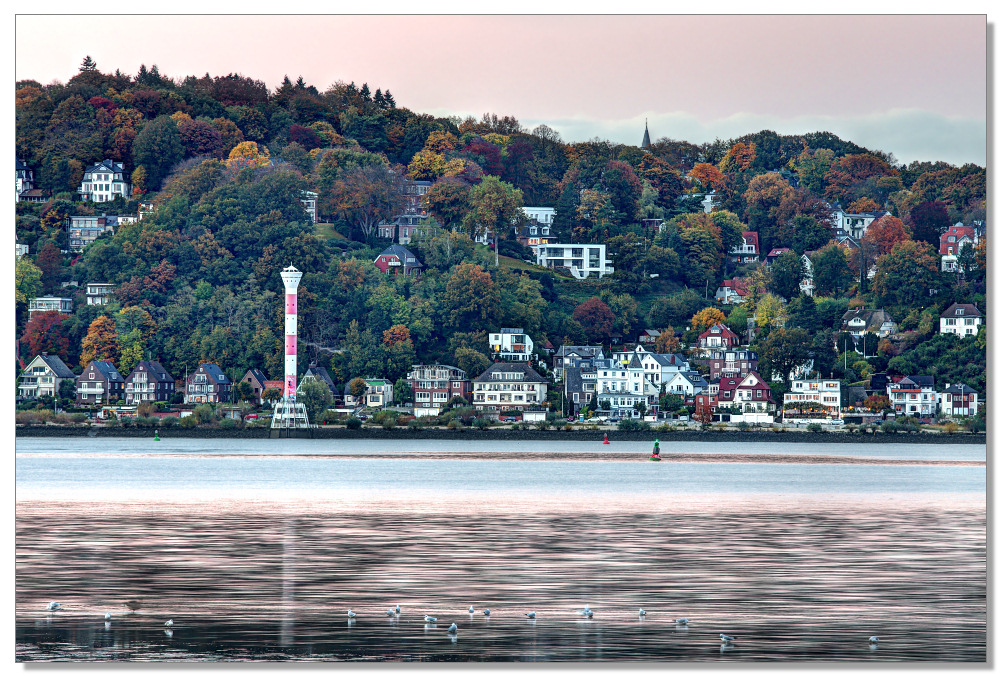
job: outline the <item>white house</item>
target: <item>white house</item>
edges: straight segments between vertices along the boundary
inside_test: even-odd
[[[110,201],[118,197],[129,199],[131,192],[131,185],[125,180],[123,164],[114,162],[108,158],[101,162],[88,166],[85,170],[82,183],[78,191],[83,201],[102,202]]]
[[[792,380],[790,390],[784,394],[784,404],[787,409],[790,404],[811,403],[822,405],[825,409],[825,413],[807,416],[818,418],[824,417],[841,418],[841,381],[834,379],[798,379]]]
[[[16,241],[16,258],[20,258],[24,256],[29,254],[30,248],[28,244],[24,244]]]
[[[80,251],[107,231],[113,233],[120,223],[125,222],[123,218],[103,214],[99,216],[71,216],[69,227],[69,246],[71,251]]]
[[[554,207],[533,207],[525,206],[521,209],[527,217],[529,221],[535,221],[540,225],[546,225],[551,226],[554,221],[555,213]]]
[[[58,395],[60,383],[64,380],[75,380],[76,376],[58,356],[43,353],[32,359],[21,374],[18,386],[18,396],[27,399],[36,399],[44,395],[54,396]]]
[[[473,404],[478,410],[493,411],[536,409],[543,406],[546,398],[548,381],[525,363],[495,362],[481,374],[472,381],[473,395]]]
[[[489,333],[490,348],[494,358],[506,361],[530,361],[533,350],[533,340],[520,328],[502,328],[499,333]]]
[[[637,355],[632,354],[627,363],[621,363],[613,359],[595,359],[594,366],[596,373],[596,390],[595,395],[600,406],[607,403],[612,414],[624,417],[637,417],[641,415],[633,407],[640,402],[644,403],[649,411],[654,405],[660,389],[650,382]]]
[[[540,266],[552,268],[566,267],[576,279],[584,279],[595,273],[598,277],[612,274],[615,270],[609,263],[606,252],[606,245],[602,244],[551,244],[537,245],[536,252],[536,263]]]
[[[672,374],[668,379],[663,382],[665,392],[669,394],[677,394],[686,397],[692,397],[700,393],[709,389],[709,384],[697,371],[685,371]]]
[[[318,193],[312,191],[302,190],[300,200],[312,223],[317,223],[317,207]]]
[[[932,376],[908,376],[887,384],[887,395],[897,415],[902,415],[924,417],[932,417],[936,412],[938,395],[934,389],[934,380]]]
[[[848,213],[839,207],[835,207],[830,211],[833,218],[835,236],[848,236],[856,240],[860,240],[866,233],[869,226],[876,220],[890,212],[881,211],[858,213]]]
[[[816,252],[806,252],[801,256],[803,275],[799,285],[801,293],[808,296],[814,296],[815,286],[813,276],[813,267],[811,261],[810,255]]]
[[[110,299],[110,295],[113,290],[115,285],[110,283],[95,283],[86,284],[86,301],[87,305],[106,305]]]
[[[976,335],[982,322],[982,314],[974,304],[962,303],[964,304],[954,303],[940,314],[940,321],[939,334],[951,333],[963,337]]]

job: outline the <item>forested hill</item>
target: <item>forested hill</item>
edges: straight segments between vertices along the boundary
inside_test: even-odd
[[[522,326],[539,345],[633,339],[640,328],[686,329],[723,279],[744,276],[755,290],[747,303],[725,313],[732,329],[745,332],[748,316],[756,319],[764,369],[778,361],[763,349],[769,334],[796,330],[820,369],[854,379],[891,365],[935,371],[980,386],[979,356],[928,329],[951,301],[978,302],[984,311],[985,241],[962,277],[941,273],[937,237],[952,223],[985,220],[985,169],[930,161],[899,165],[885,149],[869,150],[825,132],[785,137],[770,131],[700,145],[662,137],[646,149],[599,140],[567,144],[546,124],[528,130],[512,117],[486,113],[479,119],[438,118],[405,108],[387,90],[337,82],[324,89],[288,77],[276,88],[242,75],[171,78],[143,65],[136,76],[104,73],[88,58],[67,84],[16,83],[16,148],[48,201],[17,204],[17,238],[31,250],[17,265],[19,355],[28,358],[40,350],[61,354],[72,368],[93,358],[111,357],[124,373],[141,357],[157,358],[175,375],[209,360],[232,372],[259,366],[271,377],[280,374],[282,322],[279,270],[291,263],[305,272],[299,291],[303,369],[310,359],[330,367],[339,383],[361,374],[399,379],[413,363],[443,361],[477,373],[487,364],[486,331]],[[553,241],[607,243],[616,271],[611,278],[580,280],[533,266],[531,251],[517,243],[507,223],[522,221],[520,206],[555,206]],[[376,225],[406,208],[404,177],[433,184],[422,202],[431,218],[411,248],[427,267],[420,278],[385,277],[371,262],[390,242],[378,238]],[[834,348],[840,317],[849,306],[887,307],[910,338],[845,366]],[[798,266],[765,271],[759,264],[738,265],[726,256],[746,229],[759,233],[762,255],[776,246],[817,253],[815,299],[798,296]],[[134,191],[132,199],[94,204],[77,200],[85,167],[106,158],[122,164]],[[153,203],[154,211],[87,246],[81,254],[66,253],[69,216],[138,213],[140,200]],[[833,243],[831,203],[853,213],[889,211],[857,253]],[[78,292],[71,315],[27,317],[27,301],[42,293],[64,295]],[[86,281],[115,283],[115,300],[108,306],[87,306],[82,294]],[[499,224],[501,261],[471,238]],[[318,193],[319,224],[311,223],[300,200],[303,189]],[[715,211],[703,214],[700,196],[714,190]],[[878,257],[874,278],[859,273]]]

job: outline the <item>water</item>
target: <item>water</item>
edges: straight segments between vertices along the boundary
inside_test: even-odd
[[[599,459],[548,459],[581,450],[570,443],[530,442],[540,460],[442,459],[451,450],[488,456],[495,449],[437,441],[417,442],[407,449],[426,458],[405,457],[362,442],[176,440],[155,445],[132,439],[28,439],[17,443],[17,660],[631,660],[742,661],[770,660],[985,661],[985,446],[952,446],[741,445],[740,453],[848,456],[851,462],[638,462],[618,449]],[[718,632],[737,635],[736,645],[722,649]],[[67,610],[45,613],[48,600],[60,600]],[[587,603],[596,613],[589,621],[574,612]],[[404,609],[398,620],[383,613],[398,602]],[[122,605],[132,598],[144,604],[132,614]],[[678,629],[673,618],[691,617],[688,629]],[[870,457],[914,464],[869,464]],[[453,620],[460,626],[455,640],[445,631]],[[874,651],[866,639],[875,633],[882,640]],[[106,629],[102,615],[109,610],[115,617]],[[425,627],[424,612],[440,619]],[[162,622],[175,620],[169,637]],[[664,455],[683,450],[664,445]],[[346,609],[359,613],[349,624]]]

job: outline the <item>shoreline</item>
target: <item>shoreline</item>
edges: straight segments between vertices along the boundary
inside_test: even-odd
[[[956,433],[952,434],[912,433],[901,432],[893,433],[810,432],[805,430],[776,431],[766,430],[724,430],[701,431],[691,430],[661,431],[654,430],[627,432],[616,430],[544,430],[478,429],[466,428],[459,430],[440,428],[414,430],[409,428],[383,429],[378,428],[351,430],[344,427],[320,427],[301,431],[307,433],[295,438],[342,440],[365,439],[401,441],[407,439],[452,440],[541,441],[602,441],[606,433],[609,441],[650,441],[655,438],[668,442],[694,441],[739,443],[760,442],[879,444],[896,443],[919,444],[986,444],[987,434]],[[102,437],[151,438],[155,428],[62,427],[53,425],[16,427],[14,437]],[[158,429],[161,438],[205,438],[264,439],[271,438],[271,428],[228,429],[171,427]]]

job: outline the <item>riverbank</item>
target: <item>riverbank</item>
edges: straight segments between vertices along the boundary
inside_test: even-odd
[[[806,430],[712,430],[708,431],[684,430],[665,431],[655,430],[629,432],[616,430],[517,430],[498,428],[480,430],[472,428],[457,430],[442,428],[397,428],[393,429],[367,428],[352,430],[345,427],[319,427],[311,429],[311,438],[336,440],[365,439],[398,442],[411,439],[446,440],[532,441],[602,441],[605,434],[610,441],[647,441],[657,438],[664,442],[698,441],[725,444],[753,442],[768,442],[874,444],[896,443],[919,444],[986,444],[986,435],[956,432],[952,434],[930,433],[882,433],[810,432]],[[152,438],[153,430],[146,428],[42,425],[16,427],[16,437],[103,437]],[[158,429],[161,438],[267,439],[272,431],[266,427],[237,429],[171,427]]]

